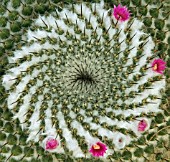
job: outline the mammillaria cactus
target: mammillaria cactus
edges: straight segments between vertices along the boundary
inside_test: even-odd
[[[30,162],[39,161],[45,162],[58,161],[130,161],[168,161],[170,157],[168,157],[170,145],[170,121],[168,105],[169,87],[168,72],[170,48],[168,46],[170,39],[169,31],[170,25],[169,8],[170,4],[168,0],[160,1],[148,0],[102,1],[84,1],[78,2],[74,1],[42,0],[3,0],[0,4],[0,32],[1,78],[1,91],[0,123],[1,127],[0,136],[0,161],[17,161]]]

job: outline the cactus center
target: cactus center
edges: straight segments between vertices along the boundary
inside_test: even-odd
[[[95,82],[95,81],[91,75],[91,74],[88,73],[88,71],[84,71],[80,73],[80,75],[79,73],[75,79],[75,81],[78,81],[83,82],[89,84],[91,84]]]
[[[100,80],[102,79],[100,76],[101,71],[100,68],[93,65],[89,62],[85,61],[80,61],[80,59],[77,63],[77,59],[76,61],[72,62],[67,69],[66,75],[64,76],[66,81],[67,81],[67,87],[72,90],[76,90],[84,92],[87,92],[93,89],[97,89],[98,84],[102,83],[101,82]]]

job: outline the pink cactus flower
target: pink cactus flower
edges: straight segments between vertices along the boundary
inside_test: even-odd
[[[93,156],[97,157],[104,156],[105,152],[106,154],[107,146],[106,145],[100,142],[95,143],[97,144],[92,145],[89,151]]]
[[[164,69],[165,71],[166,65],[165,67],[166,63],[167,62],[165,62],[161,59],[155,59],[152,63],[152,70],[158,73],[163,74]]]
[[[50,140],[49,138],[46,142],[45,149],[48,150],[53,150],[57,148],[59,144],[57,140],[55,139],[50,138]]]
[[[141,120],[138,124],[138,131],[143,132],[145,131],[148,125],[146,121],[147,120]]]
[[[122,21],[120,22],[128,20],[130,17],[130,13],[126,6],[121,6],[120,4],[116,7],[114,4],[113,13],[114,16],[118,21]]]

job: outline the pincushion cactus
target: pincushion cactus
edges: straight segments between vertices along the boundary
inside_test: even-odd
[[[2,128],[0,134],[0,161],[97,161],[149,161],[150,157],[156,161],[168,161],[167,153],[170,146],[168,133],[170,126],[169,111],[167,107],[167,96],[169,92],[167,85],[168,65],[169,22],[168,9],[169,3],[165,1],[160,2],[131,0],[116,2],[99,1],[93,2],[59,2],[54,0],[42,1],[28,0],[24,2],[17,0],[1,1],[0,14],[0,36],[1,42],[0,47],[1,51],[1,76],[1,115],[0,124]],[[164,152],[164,154],[160,154],[160,150]]]

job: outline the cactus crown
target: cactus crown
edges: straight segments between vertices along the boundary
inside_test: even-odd
[[[167,108],[167,94],[166,75],[168,70],[164,71],[168,60],[169,26],[167,13],[169,4],[165,1],[158,2],[150,1],[129,0],[121,2],[100,1],[90,2],[60,2],[53,0],[43,1],[27,0],[23,2],[19,0],[12,0],[8,2],[4,0],[0,6],[0,55],[2,59],[1,79],[2,83],[0,91],[2,95],[0,113],[0,125],[2,129],[0,133],[0,142],[1,148],[0,161],[55,161],[59,159],[71,161],[95,161],[97,156],[97,161],[117,160],[122,161],[142,161],[149,160],[149,155],[153,153],[155,160],[166,160],[166,155],[161,155],[155,148],[161,148],[164,152],[168,152],[169,144],[164,141],[169,141],[168,131],[169,125],[169,112]]]

